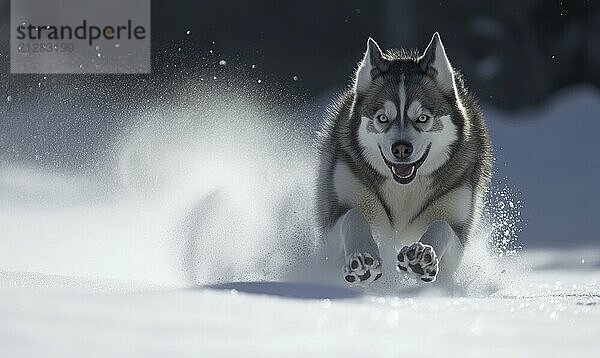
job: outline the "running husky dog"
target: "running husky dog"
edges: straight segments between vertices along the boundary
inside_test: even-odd
[[[394,50],[383,53],[375,41],[369,37],[365,55],[356,72],[353,84],[333,105],[319,135],[320,162],[317,187],[317,206],[319,225],[330,253],[343,268],[343,279],[351,285],[371,283],[381,277],[383,264],[388,265],[387,255],[398,269],[416,275],[421,281],[432,282],[440,275],[451,276],[460,263],[464,245],[468,240],[479,218],[483,198],[490,178],[492,165],[491,149],[482,117],[473,98],[467,91],[459,74],[453,70],[439,36],[436,32],[423,54]]]

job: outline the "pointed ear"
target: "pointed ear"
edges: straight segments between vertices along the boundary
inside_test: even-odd
[[[423,55],[418,59],[422,69],[428,73],[432,70],[434,77],[443,90],[447,93],[453,92],[455,87],[454,76],[453,70],[449,61],[448,60],[445,50],[441,41],[439,33],[435,32]]]
[[[371,83],[374,76],[378,73],[377,71],[381,72],[386,70],[385,60],[383,58],[382,52],[379,46],[373,39],[369,37],[365,54],[361,63],[356,72],[355,87],[356,93],[364,93]]]

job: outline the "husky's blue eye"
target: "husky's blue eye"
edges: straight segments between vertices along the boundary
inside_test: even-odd
[[[417,118],[417,122],[422,123],[424,123],[428,121],[430,117],[424,114],[422,114]]]
[[[388,122],[388,118],[385,114],[381,114],[377,116],[377,120],[382,123],[386,123]]]

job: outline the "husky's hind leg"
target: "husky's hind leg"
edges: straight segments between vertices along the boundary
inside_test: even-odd
[[[463,250],[463,246],[455,232],[446,221],[438,220],[430,224],[428,228],[419,241],[409,246],[405,246],[398,254],[398,262],[397,266],[399,270],[411,272],[424,282],[434,282],[441,270],[444,277],[450,277],[456,270],[462,258]]]
[[[370,227],[361,210],[353,207],[339,218],[334,226],[330,231],[328,235],[328,245],[330,249],[330,253],[337,258],[341,258],[342,270],[344,280],[351,285],[357,285],[370,283],[375,281],[381,277],[381,262],[378,248],[372,236]]]

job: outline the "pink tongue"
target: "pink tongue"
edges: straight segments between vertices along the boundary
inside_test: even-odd
[[[393,166],[393,171],[396,176],[404,178],[405,177],[409,177],[413,172],[413,165],[411,164],[405,165],[401,164],[397,164]]]

